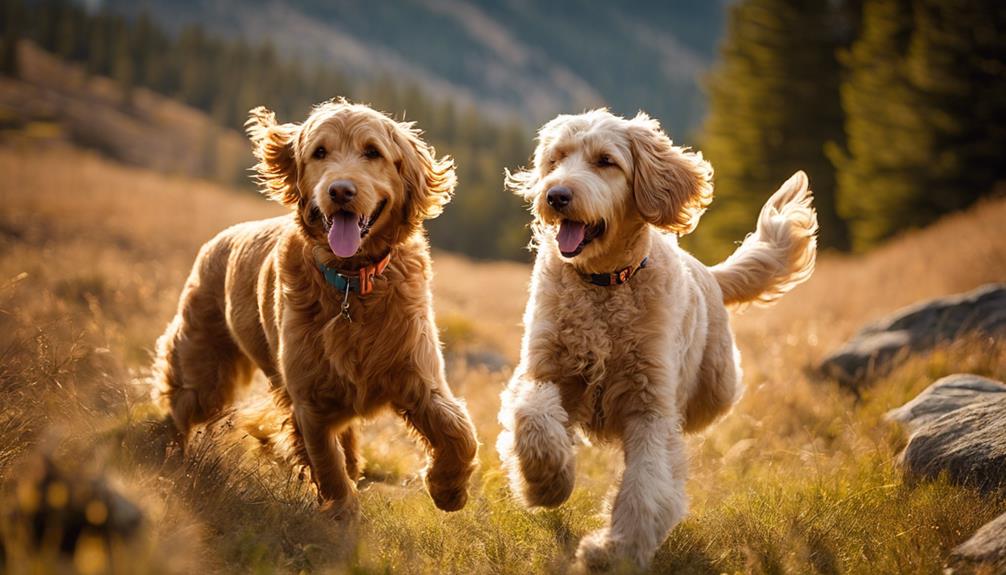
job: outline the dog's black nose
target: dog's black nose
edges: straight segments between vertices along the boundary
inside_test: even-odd
[[[562,186],[557,186],[549,189],[546,194],[546,199],[549,206],[560,211],[567,207],[572,198],[572,193],[569,188]]]
[[[329,193],[332,200],[339,204],[346,204],[355,196],[356,192],[355,186],[350,180],[340,179],[331,183],[329,187]]]

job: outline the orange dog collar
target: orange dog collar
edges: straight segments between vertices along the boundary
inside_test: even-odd
[[[320,263],[318,265],[327,282],[341,292],[348,293],[353,291],[362,296],[368,294],[373,290],[374,280],[384,272],[391,260],[391,251],[376,263],[365,266],[357,270],[349,271],[332,268]]]

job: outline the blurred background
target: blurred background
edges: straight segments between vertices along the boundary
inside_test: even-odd
[[[904,229],[919,227],[1001,189],[1006,164],[1001,157],[1006,141],[1006,10],[1002,2],[974,0],[680,1],[630,3],[420,0],[398,2],[221,0],[202,1],[146,0],[2,0],[0,139],[5,142],[62,140],[137,166],[252,189],[246,168],[253,162],[240,130],[250,107],[266,104],[284,121],[302,121],[312,104],[342,95],[418,123],[438,149],[457,158],[461,185],[449,211],[429,225],[435,246],[480,258],[527,259],[527,219],[518,200],[502,192],[502,170],[527,163],[536,127],[556,115],[602,106],[627,115],[643,109],[660,120],[676,142],[700,149],[715,166],[717,199],[688,247],[710,262],[721,258],[747,233],[764,198],[796,168],[808,171],[817,197],[824,248],[863,251]]]

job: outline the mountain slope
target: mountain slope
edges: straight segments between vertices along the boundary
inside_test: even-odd
[[[60,146],[66,144],[92,149],[117,161],[163,173],[187,175],[251,189],[248,168],[254,162],[248,140],[243,134],[216,124],[211,117],[187,105],[144,88],[135,89],[130,102],[125,101],[122,86],[108,78],[87,74],[83,68],[56,57],[29,41],[21,41],[19,48],[19,79],[0,75],[0,144]]]
[[[352,76],[376,80],[385,75],[416,82],[428,91],[475,105],[486,113],[519,115],[537,124],[560,112],[578,111],[585,107],[607,105],[626,115],[645,108],[679,134],[697,127],[704,104],[698,80],[713,58],[721,27],[722,2],[635,2],[631,11],[613,5],[576,0],[535,3],[523,1],[407,0],[391,3],[344,0],[336,3],[317,0],[211,0],[206,2],[155,0],[139,3],[123,0],[107,0],[104,4],[115,10],[135,14],[145,10],[175,29],[197,22],[217,33],[258,41],[268,38],[287,55],[297,57],[310,67],[320,63],[340,68]]]

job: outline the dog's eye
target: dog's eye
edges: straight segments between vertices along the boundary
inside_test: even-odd
[[[382,157],[380,151],[376,147],[372,146],[368,146],[364,151],[363,155],[369,159],[378,159]]]
[[[326,149],[322,146],[318,146],[314,151],[312,155],[313,159],[323,159],[326,157],[327,153]]]
[[[597,166],[602,168],[607,167],[611,167],[616,165],[612,158],[608,154],[604,154],[597,158],[595,162]]]

